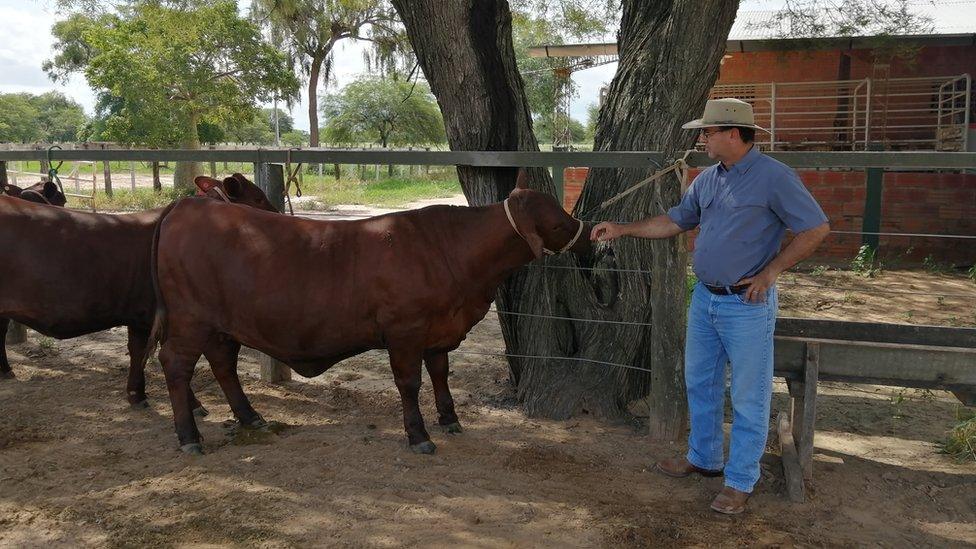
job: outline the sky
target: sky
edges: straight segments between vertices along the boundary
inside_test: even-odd
[[[38,94],[50,91],[59,91],[81,104],[89,115],[94,113],[95,94],[82,75],[75,75],[65,84],[54,84],[41,69],[42,62],[52,57],[53,38],[50,33],[51,25],[60,18],[51,0],[0,0],[0,21],[4,21],[4,35],[0,45],[0,93],[23,92]],[[616,63],[575,72],[572,77],[579,94],[571,101],[571,115],[585,124],[587,107],[598,102],[600,88],[610,82],[616,70]],[[362,53],[368,45],[347,40],[338,44],[335,59],[336,89],[340,88],[365,71]],[[291,110],[297,128],[308,131],[307,100],[303,97],[301,102],[294,105]],[[782,0],[743,0],[739,9],[774,9],[782,5]],[[249,0],[238,0],[239,4],[248,5]]]

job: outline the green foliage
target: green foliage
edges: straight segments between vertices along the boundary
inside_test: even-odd
[[[869,245],[863,245],[856,256],[851,262],[850,266],[852,271],[856,274],[872,278],[883,272],[883,265],[880,260],[876,260],[876,249]]]
[[[540,0],[515,0],[511,3],[513,20],[512,27],[513,45],[517,63],[525,85],[525,91],[534,119],[541,120],[546,116],[551,118],[556,109],[557,89],[562,83],[553,71],[569,66],[569,60],[564,58],[529,57],[529,48],[533,46],[588,42],[608,33],[619,19],[615,3],[604,0],[559,0],[555,2]],[[565,81],[566,92],[575,97],[577,93],[570,81]]]
[[[281,134],[280,138],[282,146],[293,147],[298,147],[307,146],[309,142],[309,133],[301,130],[294,130],[289,132]]]
[[[976,264],[973,264],[968,271],[967,276],[974,282],[976,282]]]
[[[197,124],[197,133],[201,143],[212,145],[226,141],[226,132],[219,125],[204,121]]]
[[[364,182],[357,179],[343,179],[339,181],[330,176],[305,178],[304,194],[308,197],[316,197],[317,201],[303,203],[302,208],[323,209],[338,204],[357,204],[390,207],[402,207],[417,200],[449,197],[462,192],[454,170],[430,177],[415,177],[403,176]]]
[[[965,462],[976,463],[976,417],[970,417],[960,421],[948,432],[944,441],[942,442],[940,450],[945,453],[951,456],[960,462]]]
[[[266,146],[274,144],[274,136],[273,127],[269,126],[267,116],[260,110],[256,110],[249,118],[228,124],[225,129],[227,139],[232,142],[242,144],[252,144]]]
[[[2,94],[0,98],[0,141],[26,143],[40,140],[41,136],[40,128],[35,124],[40,114],[37,108],[31,104],[28,94]]]
[[[278,125],[279,135],[290,132],[294,129],[294,121],[289,113],[279,108],[277,109],[278,115]],[[260,111],[266,119],[268,125],[273,134],[275,127],[275,108],[262,108]]]
[[[8,94],[0,94],[0,141],[17,142],[32,142],[36,141],[61,142],[75,140],[79,131],[87,122],[83,109],[79,104],[67,98],[59,92],[49,92],[41,95],[34,95],[26,93]]]
[[[341,92],[324,96],[322,109],[326,122],[326,136],[334,142],[347,142],[365,139],[379,143],[384,147],[396,145],[438,143],[445,140],[445,129],[439,109],[425,84],[381,79],[373,77],[363,77],[347,85]]]
[[[198,141],[197,126],[200,122],[219,124],[248,118],[254,111],[255,102],[271,100],[272,96],[293,97],[299,84],[288,69],[285,57],[263,41],[257,26],[238,16],[236,3],[227,0],[189,8],[170,8],[155,2],[137,3],[117,14],[96,16],[75,15],[54,27],[57,55],[45,64],[45,69],[54,79],[82,69],[91,86],[101,92],[100,101],[102,120],[92,128],[103,139],[159,146],[195,146]]]
[[[549,142],[553,141],[553,122],[555,118],[550,112],[548,115],[542,115],[534,125],[534,131],[537,138],[543,142]],[[582,123],[575,119],[569,118],[568,121],[572,143],[577,143],[586,141],[592,137]],[[560,114],[560,119],[564,120],[563,124],[565,124],[565,117]]]

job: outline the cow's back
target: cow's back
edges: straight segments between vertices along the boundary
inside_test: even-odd
[[[14,319],[48,335],[61,338],[71,337],[120,325],[147,324],[154,308],[149,266],[149,254],[154,224],[159,215],[158,211],[121,215],[97,214],[48,207],[0,196],[0,221],[4,262],[0,262],[0,316]]]

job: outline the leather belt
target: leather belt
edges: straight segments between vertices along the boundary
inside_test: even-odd
[[[703,286],[710,292],[719,295],[724,295],[743,294],[750,285],[730,286],[726,287],[722,286],[711,286],[703,283]]]

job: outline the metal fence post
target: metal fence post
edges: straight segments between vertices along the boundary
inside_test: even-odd
[[[866,190],[862,223],[862,245],[866,245],[877,251],[879,244],[879,234],[867,234],[880,232],[884,169],[880,168],[866,168],[865,186]],[[867,150],[881,150],[881,145],[877,143],[868,143]]]
[[[266,194],[270,202],[280,211],[284,211],[284,175],[283,166],[279,164],[261,163],[254,163],[255,182]],[[261,366],[260,377],[262,381],[277,382],[291,380],[291,370],[287,365],[268,356],[262,354],[259,362]]]
[[[552,168],[552,178],[555,189],[556,197],[560,205],[564,205],[564,172],[566,167],[562,165],[554,165]]]

